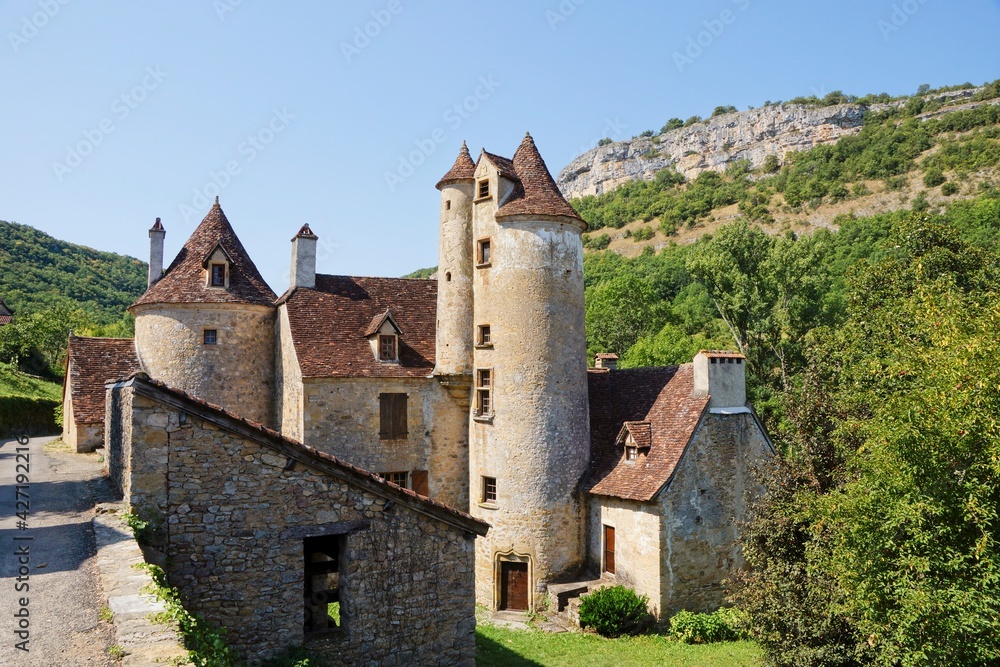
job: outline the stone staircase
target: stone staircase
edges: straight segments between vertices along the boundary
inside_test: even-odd
[[[551,612],[567,623],[579,628],[579,609],[582,596],[594,590],[603,585],[609,585],[609,581],[588,574],[576,581],[548,585],[548,591],[554,602],[551,608]]]

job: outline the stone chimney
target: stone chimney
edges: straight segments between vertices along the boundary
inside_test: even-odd
[[[693,359],[694,375],[694,396],[710,395],[709,409],[723,411],[734,410],[745,411],[747,407],[745,380],[745,357],[741,354],[733,352],[702,350]]]
[[[304,224],[292,241],[292,250],[290,280],[290,289],[300,287],[314,289],[316,284],[316,259],[318,238],[311,230],[308,224]]]
[[[165,230],[161,223],[160,218],[156,218],[153,227],[149,230],[150,246],[150,252],[148,270],[148,285],[151,285],[161,277],[163,272],[163,259]]]
[[[600,369],[604,369],[615,370],[617,367],[618,355],[613,353],[596,353],[594,367]]]

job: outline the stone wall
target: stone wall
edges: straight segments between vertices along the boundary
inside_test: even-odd
[[[658,496],[664,519],[661,528],[661,572],[662,580],[660,608],[665,618],[682,609],[699,612],[712,612],[725,602],[724,580],[743,563],[737,544],[739,535],[738,524],[748,518],[747,492],[759,491],[754,474],[773,452],[754,415],[745,413],[730,415],[708,414],[692,439],[679,464],[671,485]]]
[[[143,370],[154,378],[249,419],[269,426],[273,425],[274,379],[274,309],[269,307],[227,304],[150,304],[135,307],[136,348]],[[204,345],[204,332],[207,328],[217,330],[217,344]]]
[[[69,446],[79,453],[90,452],[101,446],[103,442],[104,426],[103,422],[78,424],[75,420],[70,388],[66,386],[63,393],[63,425],[62,438],[65,444]],[[68,386],[69,371],[68,369],[66,374]]]
[[[287,437],[304,442],[303,431],[303,389],[302,376],[294,346],[286,307],[279,306],[275,324],[277,348],[275,356],[275,401],[274,412],[276,419],[276,429]]]
[[[389,487],[387,496],[349,482],[355,471],[337,476],[278,454],[277,450],[239,432],[243,426],[188,413],[174,405],[136,394],[131,400],[131,410],[122,410],[135,390],[122,384],[111,401],[132,426],[130,435],[123,427],[115,441],[133,450],[132,465],[142,465],[140,451],[163,452],[167,481],[164,503],[168,580],[180,589],[191,610],[228,629],[228,641],[253,664],[298,643],[332,654],[341,665],[474,665],[473,534],[419,510],[426,503]],[[341,627],[321,634],[305,635],[303,538],[320,534],[341,536],[339,580]],[[125,467],[122,474],[134,477],[130,497],[151,499],[161,492],[160,480],[137,474]],[[364,476],[367,485],[385,486]]]
[[[648,596],[650,612],[658,616],[661,599],[660,556],[662,546],[660,540],[660,508],[657,504],[640,502],[592,495],[589,500],[588,550],[588,566],[591,571],[601,573],[601,578],[612,584],[622,584],[634,589],[639,594]],[[604,525],[615,528],[615,571],[613,575],[604,571]]]
[[[468,448],[467,413],[434,378],[309,378],[303,381],[303,443],[373,472],[429,471],[429,497],[453,507],[464,509],[468,508]],[[407,393],[407,438],[380,440],[380,397],[381,393]],[[295,401],[294,390],[286,389],[285,394]]]

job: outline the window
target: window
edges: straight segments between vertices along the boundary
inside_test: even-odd
[[[205,329],[203,332],[203,345],[217,345],[217,330],[213,329]]]
[[[478,328],[477,341],[477,345],[484,347],[492,346],[491,331],[490,325],[480,325]]]
[[[342,535],[305,538],[303,543],[304,559],[304,592],[305,614],[304,630],[307,634],[338,629],[343,624],[340,615],[339,571]]]
[[[211,276],[210,285],[214,287],[225,287],[226,265],[214,263],[211,266]]]
[[[614,527],[604,525],[604,572],[615,574],[615,531]]]
[[[445,203],[445,210],[450,210],[451,208],[451,202],[450,200],[446,200]]]
[[[483,479],[481,502],[489,504],[496,504],[497,500],[497,482],[495,477],[483,477]]]
[[[634,446],[626,446],[626,459],[630,461],[634,461],[638,459],[638,448]]]
[[[493,378],[491,369],[478,369],[476,375],[476,410],[479,415],[487,415],[493,413],[493,405],[491,399],[492,382]]]
[[[409,488],[409,473],[405,470],[400,472],[386,472],[378,474],[385,480],[403,488]]]
[[[490,193],[489,180],[485,179],[478,182],[477,194],[477,198],[481,199],[490,197]]]
[[[379,335],[379,361],[397,361],[397,337],[394,335]]]
[[[380,439],[404,439],[408,436],[407,427],[407,393],[383,393],[379,395],[380,401]]]
[[[482,239],[477,242],[477,265],[489,265],[491,262],[491,242],[489,238]]]

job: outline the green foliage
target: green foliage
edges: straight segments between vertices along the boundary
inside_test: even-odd
[[[284,654],[271,659],[264,663],[262,667],[328,667],[329,662],[304,648],[298,647]]]
[[[711,116],[714,118],[718,116],[737,112],[737,107],[730,105],[716,106]]]
[[[609,145],[613,143],[613,139],[606,137],[601,139],[598,142],[598,146],[604,146]]]
[[[942,194],[946,196],[953,196],[959,192],[959,188],[958,184],[950,181],[943,184],[941,190]]]
[[[644,226],[637,228],[633,234],[633,238],[637,241],[646,241],[652,239],[654,235],[654,230],[649,226]]]
[[[650,615],[647,608],[648,596],[638,596],[633,589],[619,585],[610,587],[603,587],[581,599],[580,610],[580,623],[583,628],[592,628],[599,634],[605,637],[615,637],[638,634],[648,626]]]
[[[242,662],[225,641],[225,630],[216,628],[199,615],[188,612],[183,606],[179,591],[175,588],[169,587],[163,569],[151,564],[143,564],[142,568],[148,571],[154,581],[151,593],[166,604],[167,610],[156,615],[155,620],[159,622],[176,622],[184,639],[184,643],[189,652],[188,659],[196,667],[242,667]]]
[[[923,182],[926,187],[935,187],[942,184],[947,180],[940,167],[930,167],[925,172]]]
[[[654,136],[654,131],[650,129],[651,130],[646,130],[640,133],[639,137],[648,138]]]
[[[411,279],[429,279],[437,271],[438,266],[420,269],[401,277]]]
[[[58,433],[59,429],[55,422],[54,416],[56,407],[60,405],[60,401],[51,399],[25,396],[0,396],[0,438],[23,433],[32,435],[51,434]]]
[[[671,636],[678,640],[691,644],[697,644],[734,641],[740,641],[748,638],[748,633],[746,629],[749,624],[749,618],[746,613],[734,608],[721,608],[711,613],[695,613],[687,611],[680,611],[671,618],[669,623]]]
[[[596,250],[602,250],[608,247],[611,242],[611,238],[609,234],[605,233],[595,237],[585,234],[583,236],[583,244],[585,248]]]
[[[585,315],[589,347],[588,352],[590,359],[598,352],[612,352],[622,355],[642,336],[659,330],[665,320],[664,309],[652,287],[635,275],[623,274],[586,290],[585,295],[586,302]]]
[[[773,174],[779,172],[781,165],[778,156],[769,153],[765,158],[761,168],[761,171],[766,174]]]
[[[666,124],[661,128],[661,134],[677,129],[684,127],[684,122],[679,118],[674,117],[668,120]]]
[[[695,115],[690,117],[684,122],[683,126],[688,127],[698,123],[703,120],[701,116]]]
[[[142,544],[148,544],[153,528],[150,521],[144,520],[137,514],[130,511],[121,513],[121,520],[131,529],[136,540]]]

